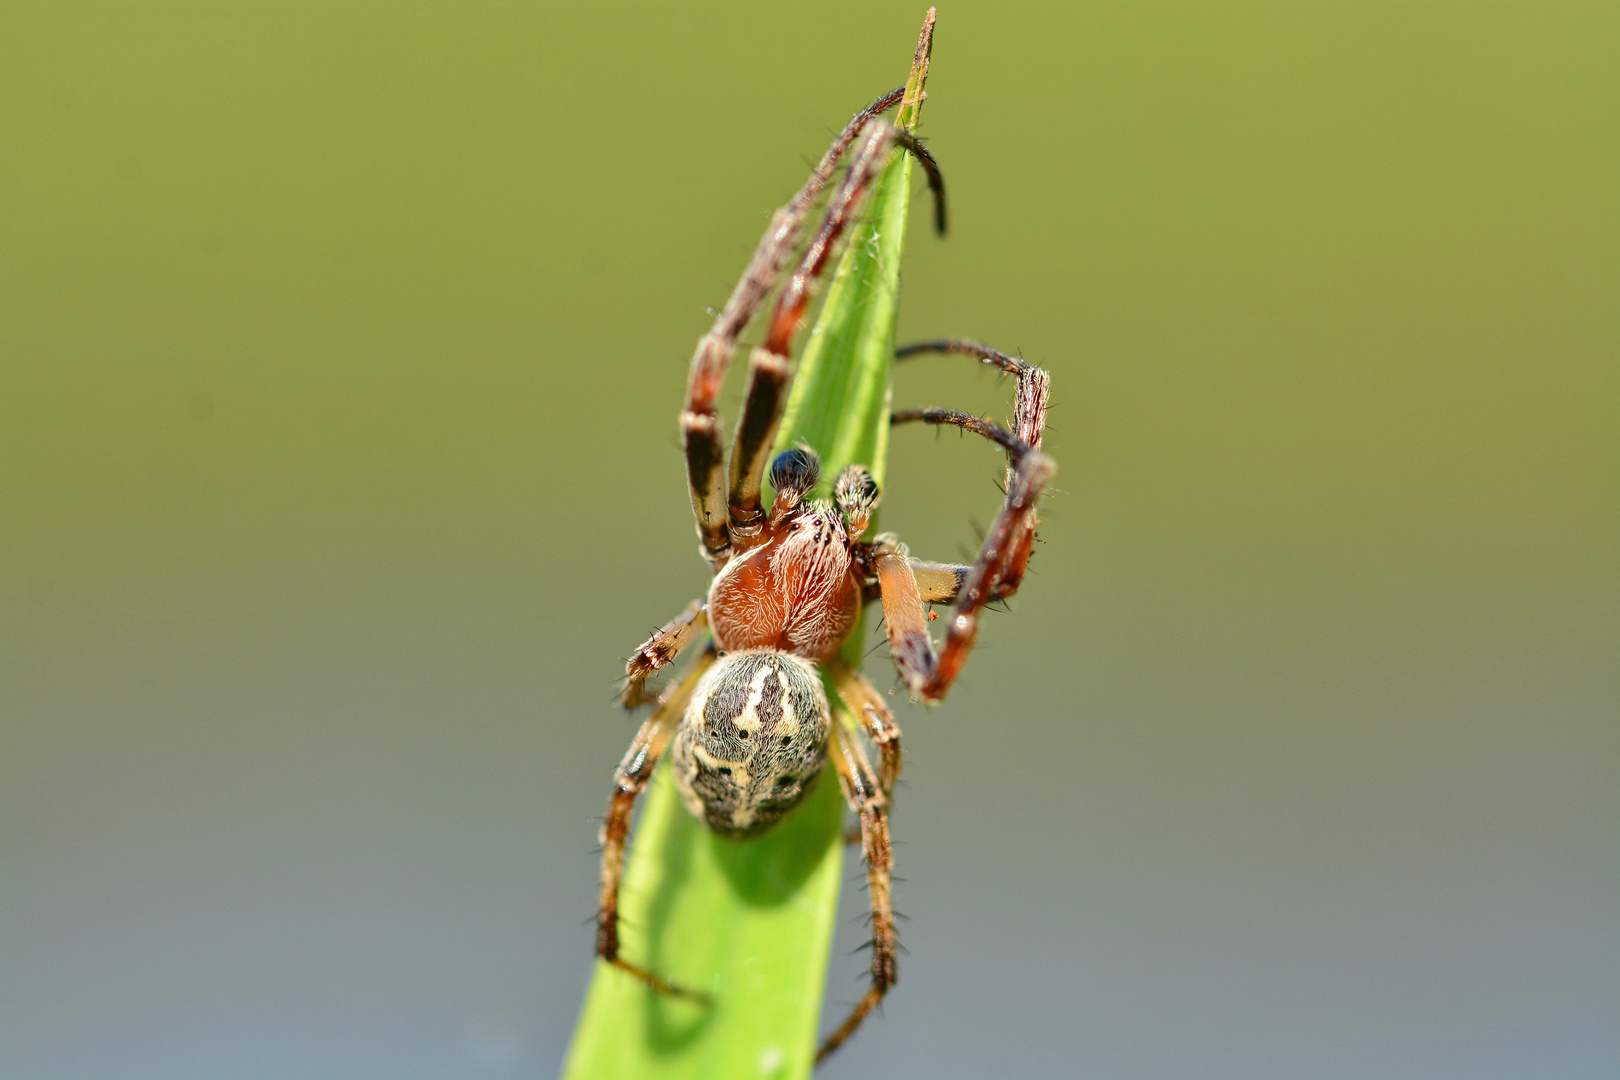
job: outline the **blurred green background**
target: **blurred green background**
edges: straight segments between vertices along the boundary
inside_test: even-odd
[[[632,725],[610,703],[622,656],[704,587],[675,438],[687,356],[775,208],[853,109],[903,80],[923,5],[7,5],[0,17],[0,618],[2,622],[0,1073],[17,1077],[552,1077],[591,969],[595,821]],[[910,758],[895,817],[907,957],[887,1011],[823,1072],[830,1077],[1610,1077],[1620,1068],[1620,731],[1617,694],[1620,20],[1615,5],[942,4],[924,129],[950,181],[955,231],[940,243],[915,212],[900,336],[975,335],[1049,366],[1055,383],[1049,446],[1063,468],[1031,579],[940,710],[898,706]],[[995,510],[998,460],[982,445],[897,431],[884,518],[921,554],[953,558]],[[896,402],[1007,414],[1008,385],[941,358],[899,372]],[[861,903],[853,860],[828,1000],[858,996]]]

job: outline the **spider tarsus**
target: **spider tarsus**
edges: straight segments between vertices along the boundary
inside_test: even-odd
[[[906,149],[921,166],[927,176],[935,207],[934,223],[936,234],[941,237],[947,235],[948,227],[945,188],[943,177],[936,160],[923,142],[910,132],[898,131],[895,136],[896,144]]]
[[[668,996],[686,998],[707,1006],[712,1004],[710,995],[705,992],[685,987],[619,957],[606,960],[611,965],[635,977],[651,990]]]
[[[879,1004],[888,987],[884,985],[878,985],[875,979],[874,984],[854,1007],[850,1015],[839,1028],[826,1039],[818,1050],[814,1062],[819,1064],[840,1047],[852,1036],[861,1023]]]

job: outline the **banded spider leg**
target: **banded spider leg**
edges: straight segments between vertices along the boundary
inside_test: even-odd
[[[934,351],[972,356],[1018,377],[1013,432],[965,413],[940,408],[893,413],[891,424],[918,422],[956,426],[996,442],[1008,455],[1006,500],[972,567],[914,560],[894,533],[880,535],[865,550],[875,578],[867,596],[882,600],[885,628],[897,667],[913,694],[928,703],[943,699],[976,639],[978,613],[987,602],[1013,595],[1021,583],[1038,523],[1034,505],[1056,467],[1040,450],[1049,391],[1046,371],[976,342],[954,339],[909,346],[897,351],[897,359]],[[872,924],[870,986],[842,1024],[824,1042],[815,1059],[821,1061],[845,1042],[895,983],[897,941],[891,895],[892,855],[888,830],[888,801],[901,767],[900,731],[882,697],[861,674],[836,659],[829,667],[838,692],[856,721],[836,729],[835,761],[848,802],[856,814],[867,872]],[[942,651],[938,653],[926,629],[923,604],[958,602]],[[873,770],[859,738],[860,726],[881,755],[881,770]]]
[[[738,339],[784,271],[799,242],[802,226],[815,200],[827,186],[840,159],[881,113],[903,101],[903,86],[886,94],[855,115],[833,142],[795,197],[776,213],[743,274],[708,333],[701,338],[691,359],[686,403],[680,418],[687,463],[688,483],[703,556],[716,571],[730,558],[734,528],[757,532],[759,477],[779,416],[790,369],[786,348],[803,316],[803,304],[785,306],[779,301],[771,323],[772,340],[754,355],[743,417],[739,421],[733,447],[728,491],[717,398]],[[891,129],[888,138],[913,154],[926,171],[936,204],[936,227],[943,235],[946,225],[943,179],[932,156],[914,136]],[[822,270],[846,218],[815,254],[822,262],[807,273],[808,257],[797,275],[801,300],[807,300],[808,281]],[[866,182],[853,186],[854,165],[845,184],[847,209],[865,193]],[[836,220],[830,208],[823,231]]]
[[[1005,501],[970,567],[911,560],[905,547],[893,533],[877,537],[870,552],[884,611],[885,628],[895,661],[912,694],[929,704],[941,700],[960,671],[976,639],[980,612],[987,603],[1012,595],[1022,582],[1038,522],[1036,503],[1057,467],[1040,449],[1051,381],[1044,370],[976,342],[953,338],[897,349],[898,359],[933,351],[968,355],[1018,377],[1013,432],[969,414],[943,409],[906,410],[892,415],[891,424],[918,422],[956,426],[994,441],[1008,453]],[[921,610],[924,602],[957,602],[942,646],[936,651]]]

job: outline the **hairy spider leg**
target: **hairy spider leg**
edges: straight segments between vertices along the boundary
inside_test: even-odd
[[[965,355],[1015,376],[1018,380],[1015,401],[1015,420],[1013,432],[1019,439],[1036,449],[1040,448],[1049,393],[1049,377],[1043,369],[972,339],[953,338],[913,343],[896,349],[896,360],[904,360],[927,354],[948,354]]]
[[[912,344],[896,350],[897,359],[902,360],[927,353],[945,353],[969,356],[1017,377],[1012,435],[1015,442],[1009,442],[1001,428],[975,417],[947,410],[930,409],[901,412],[891,416],[891,425],[913,421],[954,424],[998,443],[1008,454],[1007,489],[1012,489],[1017,458],[1024,452],[1020,445],[1040,451],[1049,396],[1050,377],[1043,369],[976,341],[968,339],[945,339]],[[1016,593],[1025,571],[1039,518],[1032,514],[1026,527],[1012,539],[1012,552],[1005,562],[1005,569],[990,585],[994,600]]]
[[[1010,460],[1015,460],[1030,449],[1021,440],[988,420],[953,410],[931,408],[891,413],[891,425],[913,422],[955,426],[987,438],[1008,450]],[[1026,570],[1038,524],[1038,516],[1032,512],[1015,533],[1010,543],[1010,553],[995,577],[988,583],[989,601],[1001,600],[1016,593]],[[917,577],[923,601],[930,603],[951,603],[956,601],[972,570],[972,566],[910,559],[911,569]],[[1014,467],[1010,466],[1006,484],[1009,491],[1015,478]],[[869,599],[877,595],[870,586],[863,595]]]
[[[985,437],[1008,449],[1010,460],[1019,461],[1027,452],[1037,458],[1044,457],[1007,431],[984,419],[953,410],[939,409],[921,409],[891,413],[891,425],[913,422],[955,426]],[[1008,543],[1008,553],[987,585],[988,601],[999,600],[1016,593],[1026,570],[1038,524],[1038,517],[1033,508],[1014,531]],[[925,594],[922,599],[927,602],[955,602],[974,568],[958,564],[935,563],[912,559],[911,565]],[[1017,465],[1011,465],[1006,480],[1006,489],[1010,494],[1018,478]]]
[[[804,220],[831,178],[842,155],[874,118],[903,100],[904,86],[887,93],[856,114],[837,136],[793,199],[775,213],[738,283],[709,330],[699,341],[691,359],[686,400],[680,419],[687,462],[689,489],[703,556],[716,571],[728,560],[731,545],[725,495],[723,439],[716,401],[737,340],[781,276],[798,243]],[[943,203],[943,183],[935,185],[936,202]],[[942,207],[937,212],[939,222],[945,218]]]
[[[897,940],[891,895],[892,855],[888,825],[888,798],[855,733],[853,721],[845,713],[844,722],[833,727],[833,757],[847,803],[860,819],[863,856],[866,863],[871,916],[871,985],[840,1026],[824,1040],[814,1059],[818,1064],[843,1045],[897,981]]]
[[[835,658],[826,665],[840,698],[853,716],[858,716],[864,721],[866,734],[880,754],[879,779],[880,789],[886,797],[892,797],[892,790],[902,770],[901,731],[880,692],[857,670],[851,668],[840,658]],[[862,843],[862,831],[858,822],[854,829],[845,833],[844,840],[846,844]]]
[[[883,696],[863,675],[840,658],[834,658],[826,666],[839,696],[852,715],[859,718],[867,735],[880,753],[879,785],[883,794],[889,797],[902,769],[901,732]]]
[[[626,664],[625,683],[621,693],[621,704],[628,709],[635,709],[648,700],[645,690],[646,679],[672,661],[708,627],[707,606],[703,599],[699,599],[653,634],[633,655]]]
[[[1032,534],[1036,501],[1055,471],[1055,462],[1031,448],[1019,457],[1002,507],[964,581],[941,648],[937,652],[927,632],[920,590],[905,547],[890,533],[878,537],[871,547],[871,563],[877,572],[886,631],[895,663],[913,694],[927,703],[942,701],[973,647],[981,608],[999,596],[994,584],[1009,578],[1015,558],[1027,558],[1028,546],[1019,541]]]
[[[1056,466],[1040,449],[1049,394],[1049,377],[1044,370],[977,342],[964,339],[945,339],[898,348],[897,360],[932,352],[967,355],[1018,377],[1013,432],[983,419],[945,408],[912,410],[891,414],[891,424],[919,422],[957,426],[995,442],[1007,452],[1006,500],[972,567],[910,559],[905,548],[892,534],[878,537],[867,554],[884,607],[886,630],[895,662],[913,694],[931,703],[941,700],[958,674],[976,638],[979,612],[986,603],[1014,594],[1022,581],[1038,523],[1036,503]],[[923,602],[957,602],[942,649],[937,651],[926,629]]]
[[[847,174],[830,199],[821,226],[809,244],[799,264],[778,295],[763,344],[752,351],[742,410],[731,450],[728,504],[730,538],[738,547],[747,548],[759,542],[766,512],[761,503],[761,482],[781,418],[793,372],[791,348],[808,310],[812,287],[830,265],[840,239],[854,221],[895,145],[917,154],[922,148],[912,135],[882,122],[873,122],[856,150]]]
[[[596,950],[598,956],[659,992],[701,998],[705,995],[682,987],[619,956],[619,898],[628,835],[634,803],[647,786],[703,673],[713,664],[718,654],[712,645],[701,654],[688,673],[678,683],[670,687],[636,735],[615,773],[614,789],[600,835],[602,851]]]

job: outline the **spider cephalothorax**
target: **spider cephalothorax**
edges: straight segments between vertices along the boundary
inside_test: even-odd
[[[897,89],[854,117],[789,205],[778,212],[737,287],[693,355],[681,428],[701,553],[716,573],[707,595],[653,635],[629,660],[622,701],[630,709],[649,702],[645,682],[708,630],[713,639],[689,670],[662,693],[617,770],[612,803],[602,830],[603,862],[597,929],[597,954],[661,992],[686,992],[619,954],[618,901],[631,810],[666,751],[687,809],[720,834],[742,838],[766,830],[798,802],[830,760],[859,825],[871,904],[872,985],[862,1000],[820,1047],[818,1061],[843,1043],[895,982],[897,945],[890,895],[889,794],[900,770],[900,732],[883,696],[839,654],[867,602],[880,600],[890,652],[903,683],[915,698],[932,703],[943,699],[971,649],[984,605],[1012,594],[1021,582],[1037,526],[1036,503],[1055,466],[1040,450],[1048,390],[1045,371],[980,344],[956,339],[897,349],[897,359],[932,351],[966,355],[1018,378],[1011,430],[963,413],[936,409],[895,412],[890,421],[953,425],[988,438],[1007,453],[1004,502],[971,567],[914,560],[892,533],[864,539],[880,494],[867,470],[849,465],[834,479],[831,501],[815,500],[822,463],[802,446],[778,453],[770,465],[771,504],[762,504],[765,463],[776,437],[792,372],[791,347],[806,310],[808,292],[892,151],[904,149],[923,163],[938,202],[937,222],[943,232],[943,184],[929,154],[914,138],[876,118],[904,96]],[[788,270],[812,207],[846,157],[849,170],[834,190],[795,270],[780,286],[763,344],[751,352],[743,409],[727,463],[715,401],[739,336]],[[940,645],[930,638],[924,604],[955,604]],[[844,708],[833,711],[821,681],[824,672]],[[916,61],[925,72],[931,14]]]
[[[863,533],[870,514],[870,501],[863,513],[854,493],[877,489],[861,466],[851,466],[839,477],[837,505],[805,499],[819,479],[819,459],[808,449],[796,448],[777,455],[770,476],[777,495],[760,530],[743,542],[734,541],[732,556],[713,580],[708,597],[708,616],[717,647],[724,652],[754,648],[780,649],[816,662],[828,659],[839,648],[859,617],[865,575],[850,541]]]

